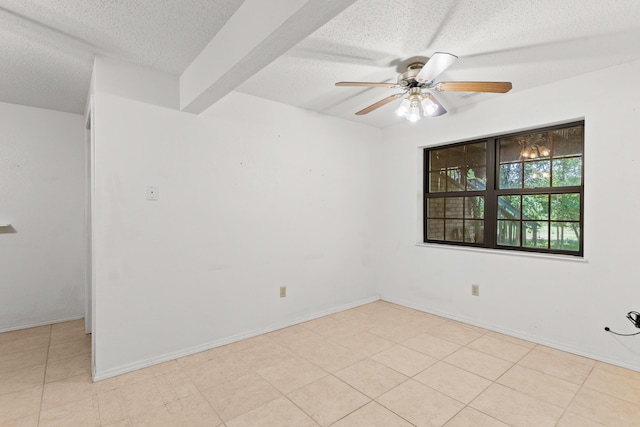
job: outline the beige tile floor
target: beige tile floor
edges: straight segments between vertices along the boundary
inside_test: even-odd
[[[90,338],[84,334],[82,320],[0,334],[0,426],[172,426],[277,427],[334,426],[338,427],[479,426],[640,426],[640,373],[631,371],[486,330],[380,301],[93,384],[90,379]]]

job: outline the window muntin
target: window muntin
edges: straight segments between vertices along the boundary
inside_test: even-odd
[[[521,188],[535,188],[577,186],[582,185],[583,127],[580,125],[559,129],[507,137],[497,138],[499,163],[498,189]]]
[[[451,146],[447,148],[433,150],[429,157],[429,192],[433,193],[442,192],[474,191],[486,189],[486,142]]]
[[[584,124],[580,122],[567,125],[448,146],[425,149],[425,242],[441,243],[542,252],[582,255],[583,170]]]
[[[540,193],[536,194],[510,195],[498,196],[498,215],[497,246],[525,247],[576,252],[580,251],[580,219],[581,193],[565,193],[559,194]]]
[[[466,197],[432,197],[427,200],[427,215],[428,221],[427,236],[429,239],[453,242],[463,242],[477,244],[483,243],[484,237],[484,196],[468,196]]]
[[[428,193],[433,196],[426,199],[426,211],[427,225],[425,229],[426,239],[445,242],[455,242],[476,245],[484,244],[484,218],[485,196],[487,173],[487,145],[484,141],[477,143],[461,144],[432,150],[428,157],[427,179]]]

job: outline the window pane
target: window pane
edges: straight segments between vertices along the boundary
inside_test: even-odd
[[[445,240],[448,241],[463,242],[463,220],[459,219],[454,220],[445,220]]]
[[[523,221],[523,246],[526,247],[548,248],[549,244],[548,236],[549,230],[549,223],[542,221]]]
[[[451,197],[446,199],[446,210],[445,217],[450,219],[453,218],[457,218],[462,219],[464,216],[464,210],[463,205],[464,197]]]
[[[464,231],[465,229],[464,238],[464,242],[475,243],[484,243],[484,221],[480,220],[464,220]]]
[[[526,220],[549,220],[549,195],[522,195],[522,217]]]
[[[428,210],[427,215],[428,218],[444,218],[444,198],[437,197],[439,198],[428,198],[427,201]]]
[[[500,176],[499,181],[501,189],[518,188],[522,188],[522,163],[513,163],[509,164],[500,164]]]
[[[510,196],[502,196],[498,197],[498,218],[505,219],[521,219],[521,195],[512,195]]]
[[[580,221],[580,194],[558,194],[556,195],[551,195],[551,220]]]
[[[500,154],[499,159],[501,164],[507,162],[512,162],[537,159],[549,158],[551,155],[551,138],[549,132],[540,132],[500,139],[500,146],[499,144]]]
[[[517,138],[504,138],[499,140],[499,158],[500,164],[508,162],[516,162],[521,160],[522,145],[519,142]]]
[[[446,192],[446,183],[447,179],[445,174],[437,172],[431,172],[429,175],[429,192],[433,193],[440,192]]]
[[[524,188],[533,188],[550,187],[550,161],[542,160],[544,161],[539,161],[525,162],[524,171]]]
[[[447,148],[447,168],[460,167],[464,166],[464,145],[455,145],[457,146]]]
[[[427,222],[427,238],[434,240],[444,240],[444,220],[439,220],[429,219]]]
[[[551,142],[548,132],[543,132],[539,133],[533,133],[519,137],[522,142],[522,151],[521,156],[524,160],[529,159],[538,159],[549,158],[551,154]]]
[[[582,155],[583,153],[583,126],[577,126],[575,127],[560,129],[552,131],[553,147],[553,158],[558,157]]]
[[[579,186],[582,182],[582,158],[579,157],[575,158],[553,159],[553,187],[568,186]]]
[[[476,190],[484,190],[486,187],[486,142],[456,146],[444,149],[429,151],[428,158],[430,176],[429,185],[429,191],[432,192]]]
[[[471,168],[467,170],[467,176],[466,183],[468,191],[486,190],[486,167],[477,167],[475,168]]]
[[[465,160],[465,148],[464,144],[459,146],[456,146],[448,148],[448,153],[447,168],[460,168],[464,167],[466,163]]]
[[[481,143],[473,144],[466,145],[467,157],[467,165],[469,168],[473,168],[486,165],[486,142]]]
[[[447,180],[447,191],[451,192],[456,191],[464,191],[465,188],[462,170],[458,168],[454,169],[448,169],[447,172],[448,179]]]
[[[429,171],[438,171],[446,169],[446,150],[434,150],[429,153]]]
[[[516,246],[520,246],[520,221],[499,220],[497,230],[497,242],[499,245]]]
[[[551,222],[551,249],[574,251],[579,251],[579,244],[580,226],[578,222]]]
[[[480,196],[475,197],[465,197],[465,218],[473,218],[480,219],[484,218],[484,197]]]

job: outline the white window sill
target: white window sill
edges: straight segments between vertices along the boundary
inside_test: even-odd
[[[427,243],[421,242],[416,242],[415,246],[437,249],[458,251],[482,253],[483,254],[494,254],[520,257],[544,259],[556,261],[562,261],[584,263],[588,263],[587,259],[583,257],[569,255],[555,254],[550,254],[510,250],[494,249],[452,245]]]

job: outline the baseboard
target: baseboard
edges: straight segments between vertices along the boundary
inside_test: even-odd
[[[169,353],[156,357],[99,372],[94,372],[92,377],[94,382],[99,381],[130,372],[187,356],[214,348],[229,344],[277,330],[309,321],[318,318],[380,300],[380,296],[376,295],[371,297],[317,312],[307,315],[285,322],[227,337],[175,352]]]
[[[58,319],[42,321],[3,328],[0,328],[0,333],[8,332],[25,329],[48,325],[70,321],[84,318],[84,314],[78,314],[72,316]]]
[[[550,347],[595,360],[640,372],[640,364],[631,364],[608,358],[605,356],[583,351],[583,350],[545,339],[540,337],[523,334],[522,333],[472,319],[445,312],[425,308],[406,301],[382,295],[379,299],[395,304],[427,313],[458,321],[507,335]]]

